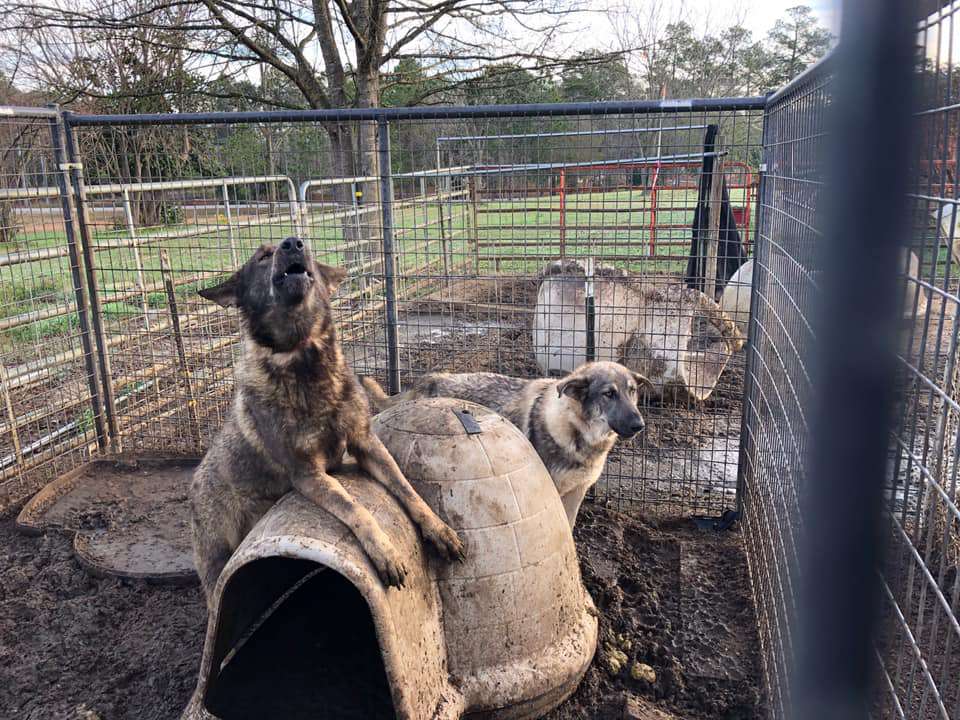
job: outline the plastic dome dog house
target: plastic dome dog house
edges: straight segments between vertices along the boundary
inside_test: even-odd
[[[487,408],[461,401],[432,399],[399,404],[375,418],[373,426],[412,483],[443,519],[459,532],[468,552],[464,563],[447,564],[426,553],[414,525],[388,491],[350,468],[339,474],[350,493],[369,509],[408,562],[405,588],[386,589],[350,531],[330,514],[294,494],[285,497],[255,526],[226,566],[216,589],[196,693],[184,717],[221,717],[395,717],[404,719],[537,718],[559,704],[574,690],[595,653],[598,626],[592,602],[582,584],[570,528],[550,476],[530,444],[513,425]]]
[[[697,401],[710,397],[729,359],[743,347],[745,338],[715,302],[701,292],[675,284],[632,276],[614,268],[598,267],[593,277],[595,312],[594,323],[595,359],[619,362],[647,377],[659,395],[671,387],[682,389]],[[587,278],[583,266],[573,261],[556,261],[547,268],[539,287],[533,322],[533,342],[536,361],[545,374],[566,374],[587,360],[587,317],[586,306]]]

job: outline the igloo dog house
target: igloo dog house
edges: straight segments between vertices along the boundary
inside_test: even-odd
[[[374,419],[374,427],[419,493],[464,539],[467,555],[464,563],[447,564],[425,551],[415,527],[387,490],[348,467],[339,475],[350,493],[369,509],[408,562],[405,587],[386,589],[350,531],[332,516],[292,492],[261,519],[228,563],[216,588],[197,689],[184,717],[342,717],[395,717],[407,720],[471,718],[538,718],[572,694],[594,655],[597,638],[597,615],[582,583],[569,524],[551,478],[527,439],[508,421],[479,405],[443,398],[400,403]]]
[[[583,266],[573,261],[556,261],[547,268],[539,287],[533,322],[533,342],[536,361],[544,374],[561,375],[571,371],[588,359],[588,337],[594,337],[594,359],[620,362],[648,378],[657,394],[663,394],[669,387],[681,389],[698,401],[710,397],[731,356],[742,348],[745,338],[715,302],[700,292],[674,283],[632,276],[620,270],[600,266],[592,277],[594,312],[592,319],[592,334],[588,332],[587,294],[588,280]]]

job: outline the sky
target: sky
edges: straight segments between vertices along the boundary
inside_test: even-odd
[[[704,31],[713,26],[724,28],[739,22],[751,31],[755,39],[763,38],[779,18],[785,18],[787,9],[799,5],[808,5],[822,25],[837,34],[839,30],[839,4],[828,0],[600,0],[596,3],[599,8],[589,19],[590,32],[579,34],[579,43],[586,47],[602,47],[608,44],[613,45],[615,41],[609,13],[610,8],[643,8],[654,2],[662,3],[664,17],[684,16],[697,30]]]

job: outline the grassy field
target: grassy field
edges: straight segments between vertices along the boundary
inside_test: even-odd
[[[447,237],[447,263],[454,275],[469,272],[535,274],[549,261],[560,256],[562,242],[567,257],[614,257],[623,265],[656,272],[675,272],[682,268],[683,245],[687,244],[696,191],[659,191],[656,221],[658,228],[655,257],[648,256],[651,218],[651,195],[641,191],[569,194],[565,200],[565,228],[561,229],[560,197],[554,196],[482,201],[475,208],[463,197],[443,206],[454,217],[443,225]],[[203,225],[189,224],[139,229],[140,248],[116,247],[127,239],[127,232],[106,224],[92,228],[97,278],[106,320],[128,318],[151,310],[162,311],[167,305],[161,269],[161,250],[166,254],[179,297],[194,299],[197,286],[206,285],[234,267],[234,253],[241,263],[260,243],[276,243],[299,230],[284,215],[252,219],[232,232],[232,246],[225,216],[202,219]],[[0,352],[6,354],[26,344],[41,349],[46,338],[69,336],[77,331],[76,313],[56,314],[74,307],[69,258],[48,257],[0,266]],[[399,200],[393,216],[398,274],[411,280],[444,273],[439,205],[436,201]],[[317,259],[328,264],[353,266],[355,274],[379,274],[380,242],[351,252],[344,246],[344,217],[332,217],[328,211],[312,213],[307,234]],[[34,229],[17,234],[16,247],[0,247],[0,253],[38,254],[66,247],[64,233]],[[379,214],[371,211],[359,220],[372,225],[371,235],[379,238]],[[734,205],[743,204],[743,190],[732,191]],[[665,225],[681,225],[685,228],[665,229]],[[472,230],[474,213],[479,230]],[[142,279],[146,292],[137,289]]]

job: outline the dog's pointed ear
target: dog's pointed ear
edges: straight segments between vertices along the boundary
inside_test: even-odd
[[[637,383],[638,388],[645,385],[652,391],[656,389],[652,381],[641,373],[633,372],[632,374],[635,382]]]
[[[241,282],[239,273],[235,273],[226,280],[220,284],[211,288],[199,289],[198,293],[201,297],[214,302],[224,307],[235,307],[239,305],[239,298]]]
[[[567,395],[577,400],[582,400],[584,394],[589,386],[589,380],[581,376],[570,376],[557,384],[557,390],[558,396]]]
[[[342,268],[326,265],[322,263],[317,263],[318,271],[327,287],[329,293],[333,294],[341,283],[348,275],[348,271]]]

